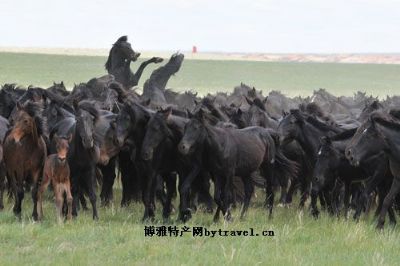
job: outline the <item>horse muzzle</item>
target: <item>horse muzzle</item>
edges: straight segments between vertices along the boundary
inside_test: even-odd
[[[348,149],[346,149],[345,154],[346,157],[352,166],[354,166],[358,167],[360,164],[359,160],[356,157],[353,150],[350,148]]]
[[[184,155],[187,155],[188,154],[190,150],[190,146],[186,143],[179,143],[178,148],[179,152]]]
[[[153,156],[153,150],[149,150],[151,149],[147,150],[143,150],[141,153],[141,156],[143,160],[147,161],[152,160]]]

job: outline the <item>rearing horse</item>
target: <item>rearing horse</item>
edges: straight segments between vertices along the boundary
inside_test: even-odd
[[[163,61],[163,59],[158,57],[153,57],[146,61],[142,62],[135,74],[131,71],[130,66],[131,62],[135,62],[140,55],[140,53],[136,53],[132,48],[128,40],[127,36],[121,36],[114,44],[110,51],[105,67],[109,74],[115,75],[115,80],[119,82],[123,85],[126,90],[132,87],[137,86],[143,72],[147,65],[151,63],[159,63]]]
[[[13,210],[17,217],[21,218],[21,206],[24,195],[24,182],[28,182],[33,181],[32,199],[34,204],[32,216],[34,220],[38,220],[37,203],[37,194],[41,180],[43,167],[46,156],[46,145],[44,139],[46,128],[46,124],[41,114],[42,108],[38,103],[29,102],[23,106],[18,101],[17,106],[17,111],[13,119],[14,123],[11,129],[5,138],[4,147],[4,160],[9,184],[10,184],[14,195],[15,203]]]

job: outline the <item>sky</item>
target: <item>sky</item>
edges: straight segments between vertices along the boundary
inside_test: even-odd
[[[0,0],[0,46],[15,47],[59,47],[82,48],[109,48],[120,35],[128,35],[134,49],[152,51],[188,51],[195,44],[199,51],[228,52],[304,53],[400,53],[400,0],[230,0],[93,0]]]

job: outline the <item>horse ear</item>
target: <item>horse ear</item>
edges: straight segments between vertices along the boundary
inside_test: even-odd
[[[268,100],[268,96],[267,96],[262,100],[263,104],[266,104]]]
[[[16,106],[18,111],[23,109],[23,107],[20,101],[17,101]]]
[[[60,84],[62,86],[64,86],[64,82],[62,80]]]
[[[194,101],[195,105],[199,105],[199,100],[198,102],[195,98]]]

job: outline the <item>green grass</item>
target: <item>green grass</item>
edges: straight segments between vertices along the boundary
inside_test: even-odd
[[[400,65],[309,63],[290,63],[268,62],[200,60],[185,60],[181,70],[170,81],[168,86],[177,90],[193,89],[202,93],[221,91],[231,91],[233,87],[243,82],[264,90],[267,94],[270,89],[277,89],[291,96],[299,95],[310,95],[314,89],[325,88],[337,95],[349,95],[358,90],[366,91],[371,94],[381,96],[392,95],[400,90]],[[70,88],[75,83],[87,81],[91,78],[105,74],[104,65],[106,58],[98,56],[74,56],[0,53],[0,84],[7,83],[16,83],[27,86],[31,84],[43,86],[48,86],[54,81],[64,80]],[[156,66],[154,64],[149,66],[143,75],[139,85],[141,86]],[[139,63],[135,63],[131,66],[135,71]]]
[[[234,211],[235,222],[212,224],[212,215],[197,212],[187,226],[204,226],[210,229],[246,230],[251,227],[258,232],[262,230],[274,230],[275,237],[238,237],[194,238],[190,236],[179,238],[144,238],[144,225],[141,221],[143,206],[138,203],[123,209],[119,208],[120,196],[120,186],[115,186],[115,203],[112,207],[99,209],[100,221],[92,221],[90,212],[81,212],[77,219],[62,225],[57,225],[54,204],[50,193],[46,199],[44,209],[45,217],[42,223],[33,223],[30,217],[32,206],[30,194],[25,195],[22,221],[17,221],[12,212],[12,203],[7,201],[6,208],[0,214],[0,265],[20,265],[24,264],[43,265],[162,265],[166,264],[185,265],[219,265],[223,264],[254,265],[389,265],[398,265],[400,242],[399,229],[386,226],[385,232],[377,232],[372,217],[365,217],[358,223],[348,220],[333,218],[323,214],[319,220],[312,219],[307,211],[300,212],[295,203],[289,208],[275,207],[273,220],[269,220],[261,204],[265,194],[258,190],[245,221],[238,219],[238,210]],[[229,61],[185,61],[181,71],[171,81],[170,86],[179,90],[194,89],[202,92],[228,90],[242,81],[264,89],[280,89],[289,95],[310,94],[315,88],[324,87],[337,94],[350,94],[357,89],[364,89],[372,93],[382,95],[394,93],[400,86],[400,66],[393,65],[319,64],[247,62]],[[45,86],[55,81],[64,80],[68,86],[104,74],[103,65],[105,57],[81,57],[0,53],[0,83],[15,82],[23,85],[34,84]],[[161,225],[160,208],[158,208],[156,225]],[[142,83],[149,76],[150,70],[143,75]],[[170,222],[179,226],[183,224]]]
[[[118,188],[114,206],[107,208],[100,208],[100,220],[96,222],[91,220],[91,212],[81,213],[77,219],[62,225],[56,224],[55,209],[50,193],[45,202],[44,211],[45,217],[42,223],[33,223],[30,218],[31,208],[31,199],[27,195],[24,202],[22,222],[17,221],[11,210],[12,204],[8,203],[6,208],[0,215],[0,265],[40,264],[51,265],[131,265],[135,264],[144,265],[170,264],[179,265],[219,265],[224,264],[253,265],[257,264],[266,265],[393,265],[397,264],[400,241],[399,231],[388,226],[384,232],[375,232],[373,220],[365,218],[358,223],[330,217],[324,214],[318,221],[309,216],[307,212],[301,212],[294,206],[288,208],[276,207],[273,219],[269,221],[261,203],[263,193],[259,191],[245,220],[237,219],[239,210],[234,211],[235,220],[228,224],[222,221],[217,224],[212,224],[212,216],[199,211],[186,226],[203,226],[209,229],[245,230],[251,227],[257,232],[264,230],[274,230],[275,237],[217,237],[213,238],[185,236],[181,238],[167,237],[144,237],[144,225],[141,221],[143,210],[142,204],[135,204],[125,209],[117,208],[120,197],[120,191]],[[162,225],[158,208],[156,226]],[[184,225],[172,222],[179,227]]]

